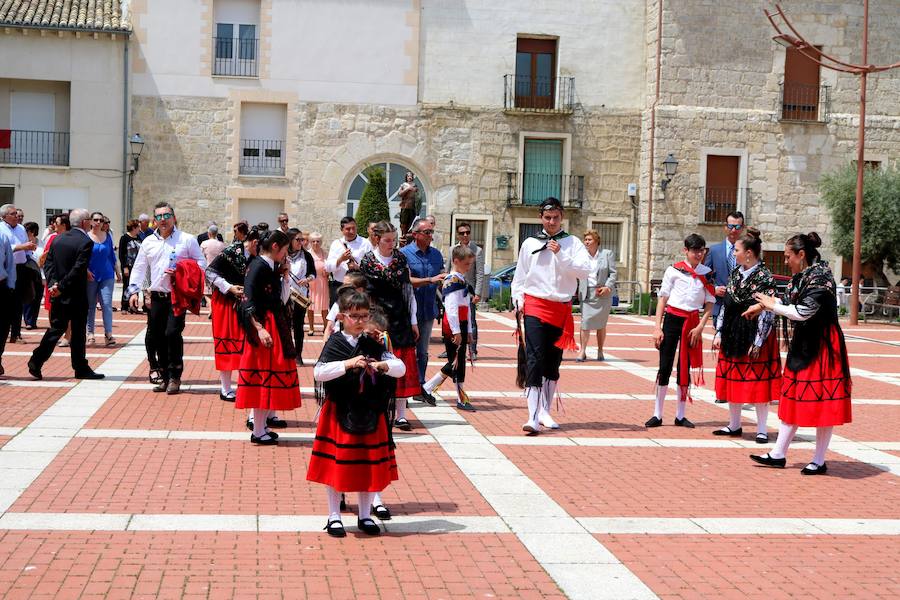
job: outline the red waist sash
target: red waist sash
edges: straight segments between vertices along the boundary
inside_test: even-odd
[[[563,332],[555,346],[563,350],[577,350],[579,346],[575,343],[574,328],[574,320],[571,309],[572,305],[571,301],[567,302],[557,302],[539,298],[525,294],[524,311],[525,316],[534,316],[542,322],[561,329]]]
[[[701,385],[705,383],[703,374],[702,355],[702,341],[694,346],[690,346],[690,331],[698,326],[700,321],[699,311],[687,311],[671,306],[666,306],[666,312],[678,317],[684,318],[679,346],[679,365],[677,382],[679,386],[685,388],[690,386],[692,378],[695,384]],[[690,373],[690,369],[694,369],[693,379]]]

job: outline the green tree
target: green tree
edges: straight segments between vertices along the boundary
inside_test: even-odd
[[[891,270],[896,270],[900,261],[900,171],[895,166],[888,169],[865,169],[861,245],[861,261],[864,267],[868,267],[875,276],[876,282],[883,284],[888,281],[884,271],[885,263]],[[836,254],[849,258],[853,255],[855,200],[857,170],[854,162],[839,170],[824,175],[820,182],[821,200],[829,211],[833,227],[832,246]]]
[[[364,172],[368,181],[364,188],[355,217],[358,224],[359,235],[367,236],[367,225],[371,222],[390,220],[389,207],[386,191],[386,179],[384,170],[379,167],[371,167]]]

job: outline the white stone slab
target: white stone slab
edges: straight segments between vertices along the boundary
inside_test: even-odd
[[[0,436],[14,436],[20,432],[22,428],[16,427],[0,427]]]
[[[641,580],[622,564],[545,564],[544,568],[570,600],[657,600],[658,598]]]
[[[548,496],[544,495],[530,495],[526,496],[511,494],[483,494],[485,498],[502,518],[513,517],[527,517],[538,515],[545,517],[569,517],[565,510]]]
[[[553,517],[534,516],[530,517],[505,517],[504,520],[512,531],[516,533],[525,533],[548,534],[561,533],[582,534],[588,533],[584,526],[575,519],[568,517]]]
[[[482,444],[466,443],[457,443],[445,441],[448,438],[436,438],[443,448],[452,459],[462,458],[489,459],[504,459],[506,458],[500,450],[486,441]]]
[[[29,430],[36,428],[61,429],[69,430],[73,429],[77,430],[83,427],[89,421],[89,417],[85,416],[71,417],[73,416],[58,416],[42,414],[32,421],[29,426]]]
[[[688,534],[703,534],[708,532],[688,518],[652,518],[618,517],[609,518],[603,517],[582,517],[577,520],[590,532],[596,534],[671,534],[675,535]]]
[[[128,526],[128,530],[143,531],[258,531],[257,515],[195,515],[174,514],[170,515],[154,514],[134,515]]]
[[[166,439],[171,432],[167,430],[140,430],[118,429],[92,429],[81,429],[76,435],[76,437],[91,438],[113,438],[136,439]]]
[[[258,515],[258,530],[261,532],[314,532],[323,531],[323,528],[327,522],[327,516],[295,515],[287,515],[283,516],[273,515]],[[349,523],[352,517],[346,517]]]
[[[737,535],[778,534],[782,535],[789,534],[812,534],[821,533],[821,531],[804,519],[788,518],[694,518],[694,522],[708,533],[726,535],[733,534]]]
[[[893,536],[900,535],[900,520],[896,519],[819,519],[814,518],[806,520],[812,525],[826,534],[843,535],[889,535]]]
[[[575,444],[580,446],[601,447],[660,447],[656,440],[645,438],[614,438],[575,437],[570,438]]]
[[[541,488],[525,475],[472,475],[468,477],[472,483],[481,494],[486,496],[498,494],[535,495],[546,496],[546,493]]]
[[[89,531],[124,531],[131,516],[127,514],[75,513],[7,513],[0,517],[0,528],[20,530],[56,530]]]
[[[66,446],[70,438],[62,437],[30,436],[26,430],[5,444],[0,451],[1,452],[17,452],[24,451],[47,452],[59,452]]]
[[[466,458],[460,458],[455,461],[457,465],[464,474],[468,476],[481,475],[523,475],[522,471],[511,461],[507,459],[488,459]]]
[[[575,446],[576,444],[572,439],[565,437],[553,435],[524,436],[488,436],[487,439],[492,443],[498,445],[537,446]]]
[[[660,447],[679,448],[740,448],[740,445],[731,440],[725,439],[694,439],[664,438],[652,438]]]
[[[57,454],[52,452],[24,452],[6,451],[0,453],[0,469],[25,470],[34,469],[41,470],[47,467],[53,461]]]
[[[618,559],[610,552],[595,538],[589,533],[583,531],[579,533],[517,533],[520,540],[542,566],[561,564],[575,565],[580,564],[588,564],[594,566],[605,564],[619,564]]]
[[[476,533],[480,534],[493,533],[508,533],[509,529],[502,519],[498,517],[458,516],[424,517],[412,516],[394,516],[391,520],[380,522],[386,531],[393,533]]]

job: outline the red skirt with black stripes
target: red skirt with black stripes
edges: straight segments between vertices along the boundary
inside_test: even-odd
[[[804,427],[822,427],[840,425],[852,422],[850,374],[845,372],[841,360],[841,341],[837,327],[833,327],[829,343],[823,343],[818,356],[804,369],[795,371],[785,366],[782,379],[782,391],[779,405],[778,416],[784,423]]]
[[[715,389],[717,399],[726,400],[731,403],[766,403],[779,399],[782,387],[781,362],[777,337],[773,332],[764,343],[757,358],[752,358],[748,355],[737,357],[729,357],[720,351],[716,369]]]
[[[218,371],[232,371],[239,368],[244,347],[245,333],[238,320],[238,316],[234,304],[234,298],[223,294],[216,288],[211,297],[212,332],[214,344],[215,366]]]
[[[273,314],[268,313],[264,326],[273,339],[273,346],[269,349],[261,345],[255,346],[249,343],[245,343],[239,366],[235,405],[236,409],[253,408],[275,410],[292,410],[301,406],[301,398],[296,361],[285,358]]]
[[[320,415],[307,474],[307,480],[328,485],[341,492],[379,492],[398,479],[398,469],[394,451],[390,446],[385,415],[380,416],[378,426],[374,432],[367,434],[349,434],[338,425],[334,402],[326,401]]]

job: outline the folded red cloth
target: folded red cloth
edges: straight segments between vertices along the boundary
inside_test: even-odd
[[[0,149],[11,149],[11,130],[7,129],[0,129]]]
[[[180,316],[188,311],[199,315],[204,291],[204,273],[195,260],[189,259],[178,260],[173,280],[172,299],[173,315]]]

